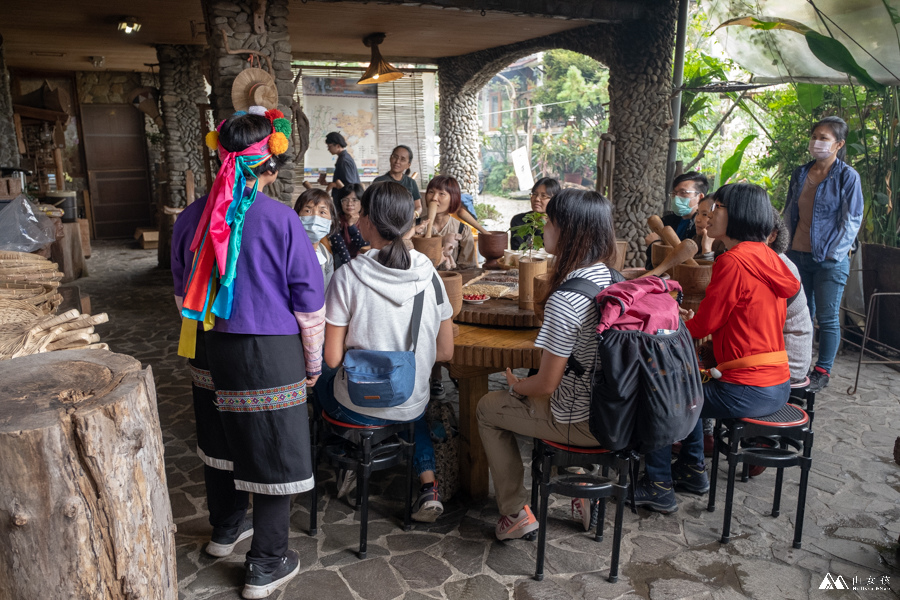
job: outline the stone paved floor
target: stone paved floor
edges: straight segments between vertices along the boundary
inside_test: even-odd
[[[839,356],[833,384],[818,398],[815,447],[802,550],[791,549],[797,475],[788,470],[782,517],[768,516],[775,473],[769,472],[737,486],[732,543],[724,547],[717,542],[723,512],[707,513],[704,499],[680,494],[680,510],[671,516],[626,512],[619,583],[606,583],[611,535],[598,545],[568,518],[568,500],[560,497],[551,508],[546,580],[533,582],[535,543],[524,541],[494,542],[493,528],[498,516],[494,502],[451,500],[439,522],[405,533],[398,527],[400,482],[396,474],[378,478],[370,527],[368,560],[358,561],[354,553],[358,532],[353,510],[335,497],[334,476],[322,468],[319,536],[308,537],[308,497],[298,496],[292,508],[291,546],[300,552],[302,571],[288,586],[272,595],[277,599],[353,600],[504,599],[717,599],[896,598],[900,589],[897,548],[900,523],[900,469],[891,458],[895,438],[900,432],[898,373],[881,366],[866,366],[857,395],[845,395],[855,368],[855,354]],[[107,311],[111,321],[100,332],[114,351],[130,354],[154,369],[166,454],[166,465],[176,532],[180,599],[238,599],[243,576],[242,561],[249,542],[242,542],[230,558],[216,560],[201,552],[211,530],[206,519],[202,465],[196,456],[190,383],[185,361],[176,355],[178,324],[171,293],[170,273],[156,268],[156,252],[136,249],[126,242],[97,243],[89,263],[91,276],[77,282],[91,296],[94,312]],[[817,589],[827,572],[853,586],[888,580],[887,590],[827,591]]]

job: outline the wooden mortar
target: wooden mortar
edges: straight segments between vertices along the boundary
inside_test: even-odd
[[[452,314],[452,319],[456,318],[461,310],[463,305],[462,292],[462,277],[460,273],[451,271],[439,271],[438,273],[441,278],[453,311]]]
[[[713,262],[700,260],[698,266],[693,266],[685,264],[677,265],[671,269],[671,277],[681,285],[683,293],[683,300],[681,306],[683,308],[697,311],[700,303],[705,296],[705,291],[711,279]]]
[[[623,270],[627,251],[628,249],[628,241],[617,240],[615,243],[616,247],[616,251],[613,257],[605,263],[608,267],[616,270],[620,272]]]
[[[547,272],[534,277],[533,281],[534,291],[533,310],[538,319],[543,320],[545,306],[550,294],[550,282],[553,273]]]
[[[427,256],[432,262],[435,267],[441,262],[442,256],[442,243],[443,241],[441,237],[425,237],[415,236],[411,238],[413,246],[417,251]]]
[[[503,257],[504,253],[508,246],[508,237],[506,231],[491,231],[486,234],[480,233],[478,237],[478,249],[480,254],[486,259],[483,268],[488,269],[498,269],[502,268],[497,260]]]
[[[546,260],[542,259],[523,257],[519,262],[519,307],[524,310],[533,310],[534,306],[534,280],[536,276],[547,272],[548,264]]]
[[[665,258],[672,252],[672,246],[662,243],[655,243],[651,245],[651,263],[653,267],[655,267],[662,263]]]

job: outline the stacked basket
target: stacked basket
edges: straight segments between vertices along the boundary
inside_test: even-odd
[[[16,252],[0,251],[0,304],[15,300],[32,304],[43,314],[48,314],[56,310],[62,299],[57,289],[63,276],[56,264],[38,255]]]
[[[53,315],[63,299],[58,292],[59,281],[63,275],[57,269],[57,265],[40,256],[23,253],[2,251],[0,255],[0,360],[56,350],[82,348],[108,349],[107,345],[99,342],[99,335],[94,332],[94,326],[108,321],[106,313],[93,316],[82,314],[75,308],[61,315]]]

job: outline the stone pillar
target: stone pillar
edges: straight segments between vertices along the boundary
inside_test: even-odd
[[[460,86],[448,73],[452,60],[447,59],[441,63],[438,72],[440,91],[440,164],[441,174],[452,176],[459,182],[462,192],[474,195],[478,192],[478,174],[481,167],[480,150],[480,124],[478,118],[478,94],[480,90],[472,86]]]
[[[20,158],[14,124],[9,72],[6,66],[3,51],[3,39],[0,35],[0,166],[18,167]]]
[[[616,136],[614,184],[615,224],[618,238],[630,242],[625,266],[643,266],[645,255],[644,237],[648,231],[647,218],[654,214],[662,214],[666,200],[665,180],[666,160],[671,122],[672,52],[677,2],[669,2],[657,6],[651,19],[629,22],[610,29],[613,39],[610,45],[609,70],[610,121],[609,132]],[[632,40],[641,40],[641,44],[634,44]]]
[[[207,189],[202,158],[200,113],[196,105],[208,102],[201,64],[206,49],[197,46],[175,45],[161,45],[156,47],[159,64],[160,96],[161,109],[165,127],[165,157],[168,176],[168,193],[164,201],[171,207],[186,207],[185,182],[185,171],[189,169],[193,171],[196,190],[200,192]]]
[[[265,2],[264,33],[258,35],[254,29],[254,9],[259,2],[251,0],[202,0],[207,28],[207,38],[210,48],[210,81],[212,89],[210,100],[217,123],[235,112],[231,101],[231,86],[236,76],[247,64],[247,54],[232,55],[226,52],[222,31],[227,35],[229,50],[245,49],[258,51],[271,58],[279,97],[279,110],[289,115],[293,91],[293,79],[290,66],[291,52],[287,21],[288,11],[288,0],[269,0]],[[280,172],[278,180],[267,189],[268,195],[288,204],[293,203],[293,155]],[[292,146],[288,151],[289,156],[295,151]],[[262,61],[263,68],[267,67],[265,57]]]

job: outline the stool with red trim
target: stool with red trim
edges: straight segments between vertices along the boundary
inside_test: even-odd
[[[595,541],[602,542],[605,516],[605,499],[612,497],[617,499],[612,552],[608,582],[617,582],[625,500],[629,490],[629,473],[638,457],[631,451],[612,452],[605,449],[571,446],[549,440],[534,438],[532,458],[532,495],[531,502],[539,522],[536,572],[534,578],[540,582],[543,578],[543,573],[549,501],[550,494],[554,493],[574,498],[600,499]],[[571,474],[552,476],[552,467],[568,467],[573,466],[590,467],[596,464],[601,466],[601,475],[579,475]],[[615,479],[609,477],[609,468],[615,469],[619,475]]]
[[[792,383],[790,387],[789,403],[803,408],[809,417],[809,427],[812,428],[815,411],[816,390],[809,390],[810,382],[808,375],[804,380],[797,383]],[[766,467],[745,463],[743,467],[741,482],[747,482],[751,476],[756,477],[762,474],[766,469]],[[770,439],[758,440],[758,443],[773,447],[777,447],[779,441],[775,438]]]
[[[728,462],[727,488],[722,536],[720,542],[726,545],[730,540],[730,528],[734,495],[734,487],[738,464],[763,466],[777,468],[772,516],[779,517],[784,468],[798,466],[801,470],[794,533],[793,548],[800,548],[802,535],[809,472],[812,464],[811,454],[814,434],[810,428],[810,418],[804,410],[792,404],[787,404],[773,414],[757,418],[720,419],[716,421],[714,435],[716,451],[713,455],[708,507],[709,512],[715,511],[716,485],[719,453],[723,454]],[[773,447],[759,445],[743,447],[742,441],[763,438],[773,441]]]
[[[384,470],[406,461],[406,477],[403,530],[408,531],[411,526],[411,509],[413,478],[413,459],[415,450],[414,431],[414,422],[397,423],[380,426],[360,426],[339,421],[322,411],[321,420],[317,425],[328,438],[323,440],[319,449],[314,452],[314,472],[317,468],[319,458],[323,458],[330,464],[338,468],[355,471],[357,476],[357,505],[360,510],[360,538],[358,555],[360,559],[366,558],[367,550],[368,503],[370,476],[372,472]],[[314,487],[311,495],[310,528],[311,535],[316,535],[317,493]],[[399,435],[405,433],[408,441]]]

